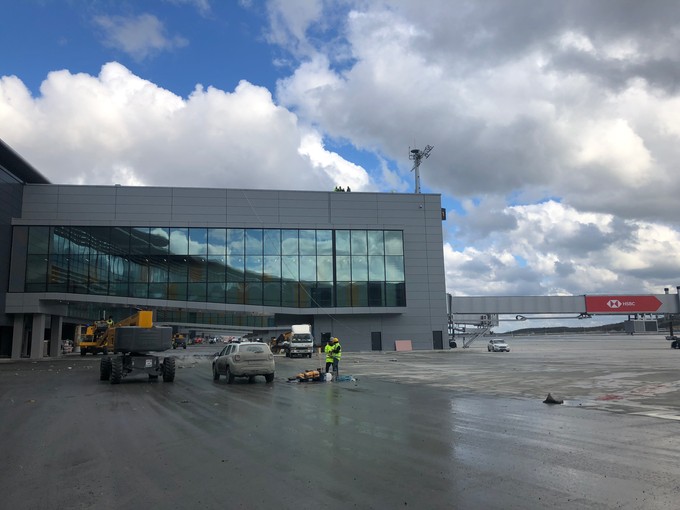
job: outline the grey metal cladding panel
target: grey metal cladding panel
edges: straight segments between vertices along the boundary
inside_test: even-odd
[[[172,198],[173,188],[165,187],[145,187],[123,186],[115,186],[112,188],[116,191],[116,196],[120,199],[124,199],[128,197],[135,198],[157,198],[161,197],[169,202]]]
[[[211,204],[192,204],[186,203],[178,204],[176,203],[172,205],[172,209],[173,216],[192,215],[200,215],[205,214],[205,215],[226,217],[226,207],[222,207]]]
[[[227,190],[218,188],[172,188],[172,194],[173,200],[181,199],[198,200],[204,201],[207,200],[217,200],[226,201],[227,195]]]
[[[143,214],[135,213],[126,214],[128,213],[118,213],[116,216],[116,220],[130,222],[130,224],[149,225],[154,222],[162,222],[167,223],[170,215],[162,214],[156,214],[147,212]]]
[[[227,200],[230,205],[235,201],[241,200],[248,201],[260,201],[279,200],[282,195],[287,195],[287,193],[273,190],[254,190],[232,189],[227,189],[226,194]]]
[[[116,209],[114,205],[109,203],[103,204],[68,203],[63,202],[59,204],[58,211],[58,217],[60,218],[76,220],[87,219],[89,215],[93,214],[96,215],[105,214],[110,218],[112,218]]]
[[[585,312],[585,296],[504,296],[466,297],[452,296],[452,308],[455,313],[473,313],[477,314],[492,313],[503,313],[512,314],[533,313],[537,314],[546,313],[580,313]]]

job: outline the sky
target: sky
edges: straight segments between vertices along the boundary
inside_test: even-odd
[[[659,294],[680,284],[680,179],[677,168],[680,147],[680,3],[663,0],[571,0],[567,1],[501,0],[21,0],[4,9],[0,25],[0,137],[53,183],[141,185],[332,191],[337,185],[359,192],[414,193],[415,182],[409,150],[434,147],[419,169],[422,193],[440,193],[448,214],[443,228],[447,291],[456,296],[500,295]]]

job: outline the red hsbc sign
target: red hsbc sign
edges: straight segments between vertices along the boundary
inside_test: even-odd
[[[657,311],[660,307],[662,303],[659,299],[652,295],[636,296],[585,296],[586,308],[586,313],[652,313]]]

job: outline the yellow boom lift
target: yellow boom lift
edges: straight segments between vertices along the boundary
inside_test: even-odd
[[[139,312],[107,328],[100,338],[100,343],[114,355],[102,357],[100,368],[100,380],[104,381],[108,380],[112,384],[117,384],[121,382],[122,378],[133,372],[142,372],[148,374],[149,379],[157,379],[162,375],[164,382],[173,382],[175,375],[175,357],[161,357],[153,353],[169,350],[172,344],[172,328],[153,326],[153,311],[139,311]]]

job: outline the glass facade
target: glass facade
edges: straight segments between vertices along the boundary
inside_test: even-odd
[[[304,308],[333,307],[406,307],[404,276],[403,233],[397,230],[351,230],[129,227],[30,226],[27,245],[25,292],[60,292],[188,301]]]

